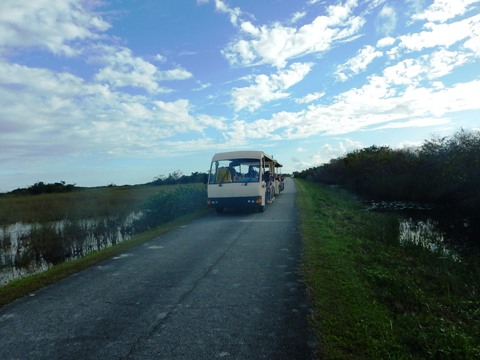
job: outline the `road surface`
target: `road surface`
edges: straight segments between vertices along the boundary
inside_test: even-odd
[[[295,207],[295,189],[293,181],[287,180],[284,192],[262,213],[229,211],[221,215],[212,214],[132,249],[122,255],[74,275],[0,309],[0,359],[244,359],[312,359],[314,350],[314,340],[307,323],[308,309],[304,287],[299,271],[302,246],[297,226],[297,213]]]

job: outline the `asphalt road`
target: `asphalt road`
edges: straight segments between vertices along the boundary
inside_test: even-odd
[[[209,215],[87,270],[74,275],[0,309],[0,359],[245,359],[313,359],[314,341],[307,323],[308,309],[305,291],[299,271],[302,247],[297,225],[297,212],[295,206],[295,190],[293,181],[287,180],[285,190],[263,213],[243,212],[230,212]]]

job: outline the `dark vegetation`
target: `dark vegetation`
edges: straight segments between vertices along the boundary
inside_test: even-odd
[[[148,198],[142,206],[142,215],[138,220],[134,221],[133,226],[136,233],[149,230],[159,225],[173,220],[186,214],[206,208],[206,189],[202,187],[190,185],[181,185],[169,191],[158,193]]]
[[[77,189],[74,184],[67,184],[63,181],[59,182],[51,183],[38,182],[31,186],[27,188],[18,188],[10,192],[10,194],[19,195],[34,195],[45,194],[60,193],[64,193],[71,192]]]
[[[157,177],[149,184],[154,185],[163,185],[184,184],[201,183],[205,183],[208,177],[208,173],[193,172],[189,175],[183,175],[180,170],[177,170],[167,176],[161,175]]]
[[[326,164],[300,172],[295,173],[295,177],[301,178],[332,185],[339,185],[367,199],[425,202],[433,204],[451,213],[452,217],[468,222],[470,230],[476,242],[480,243],[479,233],[480,229],[480,214],[478,210],[480,203],[480,132],[470,132],[462,130],[450,137],[438,137],[425,141],[421,147],[414,149],[394,149],[384,146],[380,147],[374,146],[351,152]]]

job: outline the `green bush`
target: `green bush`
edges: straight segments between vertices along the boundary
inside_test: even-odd
[[[298,177],[328,184],[339,184],[356,193],[373,198],[385,200],[403,200],[426,201],[448,204],[455,208],[472,210],[480,204],[480,194],[477,190],[480,186],[480,132],[469,132],[461,130],[451,138],[435,138],[428,140],[418,149],[392,149],[386,146],[379,147],[374,146],[354,151],[321,166],[294,174]]]
[[[199,210],[206,207],[206,193],[205,188],[193,185],[183,185],[177,187],[170,191],[167,191],[154,195],[146,201],[142,207],[142,217],[133,224],[136,232],[147,230],[172,220],[187,213]]]
[[[480,230],[480,220],[477,210],[480,206],[480,132],[469,132],[462,130],[450,137],[428,139],[419,149],[392,149],[386,146],[380,147],[374,146],[354,151],[321,166],[296,173],[296,177],[315,181],[327,184],[341,185],[348,190],[368,199],[383,200],[411,201],[435,203],[450,211],[455,219],[468,220],[470,232],[476,235]],[[473,236],[475,240],[479,241],[478,237]]]
[[[35,260],[38,264],[42,259],[51,264],[59,264],[71,256],[71,245],[69,239],[62,236],[60,231],[50,224],[39,224],[32,227],[32,229],[21,237],[22,242],[26,245],[28,257]]]

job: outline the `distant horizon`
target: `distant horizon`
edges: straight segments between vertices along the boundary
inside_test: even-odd
[[[62,183],[65,185],[73,185],[77,188],[90,188],[113,187],[136,186],[148,185],[155,182],[161,176],[157,176],[151,180],[142,183],[130,184],[123,184],[111,183],[102,185],[84,186],[79,185],[76,183],[68,183],[63,180],[57,180],[48,182],[41,180],[35,182],[29,185],[22,187],[18,187],[14,189],[5,191],[0,191],[0,194],[7,194],[20,189],[27,189],[37,184],[42,182],[48,184]],[[202,171],[193,171],[189,173],[183,172],[182,169],[175,169],[167,174],[163,174],[162,178],[165,179],[179,171],[181,175],[179,176],[186,176],[188,177],[195,173],[202,174],[208,174],[210,170]],[[393,150],[411,150],[420,149],[423,144],[427,141],[435,140],[434,138],[425,139],[421,144],[416,145],[409,148],[397,148],[397,149],[390,147]],[[287,176],[292,176],[296,172],[301,172],[309,169],[303,169],[299,171],[295,170],[290,172],[286,172],[282,171],[283,167],[279,172]],[[452,135],[458,134],[461,130],[462,131],[475,134],[480,135],[480,130],[475,130],[475,131],[464,129],[460,129]],[[358,150],[360,150],[376,146],[377,145],[370,145],[370,146],[363,148],[353,150],[339,156],[330,160],[341,158],[343,156]],[[312,168],[318,167],[326,163],[324,163],[313,166],[309,168]],[[446,137],[447,140],[452,138],[450,137]]]
[[[417,146],[434,136],[451,136],[461,129],[477,132],[480,128],[480,0],[411,0],[400,2],[389,0],[332,0],[265,0],[261,1],[217,0],[116,2],[108,1],[72,0],[59,2],[2,0],[0,6],[0,191],[4,193],[42,181],[49,183],[63,181],[83,187],[107,186],[111,184],[137,185],[151,182],[156,177],[180,170],[186,174],[208,171],[211,157],[216,152],[251,149],[262,150],[282,162],[286,174],[320,165],[354,150],[373,146],[388,146],[395,149]]]

